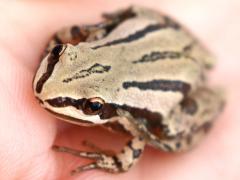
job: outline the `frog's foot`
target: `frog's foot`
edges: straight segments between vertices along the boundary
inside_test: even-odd
[[[99,152],[89,152],[81,151],[73,149],[66,147],[58,146],[54,145],[53,148],[55,151],[68,153],[73,155],[75,156],[82,157],[95,160],[96,161],[89,164],[81,166],[71,171],[72,176],[73,175],[80,172],[88,170],[97,169],[112,170],[113,173],[114,171],[118,172],[114,169],[117,169],[117,164],[114,160],[116,159],[112,156],[112,157]]]
[[[125,172],[126,171],[134,164],[136,163],[143,151],[145,144],[145,143],[144,139],[140,137],[136,137],[129,141],[125,147],[124,147],[120,153],[113,155],[109,155],[102,152],[89,152],[81,151],[73,149],[66,147],[56,146],[56,145],[52,147],[55,151],[68,153],[73,155],[75,156],[82,157],[94,160],[95,161],[91,163],[86,165],[81,166],[72,171],[71,174],[73,175],[80,172],[87,171],[85,170],[99,169],[113,173]]]

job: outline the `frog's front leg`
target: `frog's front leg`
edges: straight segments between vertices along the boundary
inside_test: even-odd
[[[121,151],[121,152],[115,155],[111,155],[101,152],[88,152],[76,150],[66,147],[54,146],[53,149],[59,152],[65,152],[73,155],[95,160],[91,163],[83,166],[81,166],[72,171],[71,174],[75,174],[83,171],[95,169],[99,169],[113,173],[117,173],[127,171],[132,165],[136,163],[143,151],[145,144],[145,139],[139,136],[132,139],[131,139]]]
[[[124,117],[113,120],[113,122],[115,122],[122,126],[124,130],[130,133],[133,137],[131,140],[129,140],[120,152],[115,154],[111,152],[112,153],[108,153],[108,151],[104,151],[100,149],[97,146],[97,152],[89,152],[76,150],[66,147],[57,146],[53,146],[53,149],[59,152],[64,152],[69,153],[73,155],[95,160],[91,163],[83,166],[81,166],[76,169],[72,171],[72,175],[83,171],[95,169],[99,169],[113,173],[118,173],[128,171],[128,169],[138,161],[143,151],[146,144],[146,139],[139,132],[136,128],[134,124],[125,116]],[[123,114],[127,113],[123,110],[118,109],[117,113]],[[95,145],[93,145],[94,147],[95,149]]]

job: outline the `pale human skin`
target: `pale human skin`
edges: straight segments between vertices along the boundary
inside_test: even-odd
[[[220,84],[226,88],[228,98],[225,111],[219,118],[209,135],[192,151],[180,154],[170,154],[161,152],[150,147],[146,148],[142,158],[129,172],[118,175],[106,173],[97,170],[85,172],[71,177],[68,173],[76,167],[88,163],[85,159],[74,157],[68,154],[62,154],[52,151],[51,146],[57,144],[80,149],[86,148],[80,143],[85,139],[89,140],[104,148],[118,150],[123,146],[125,137],[117,134],[114,135],[100,128],[83,127],[69,124],[58,120],[42,109],[34,98],[32,88],[32,79],[45,45],[52,34],[63,26],[74,24],[82,24],[98,22],[101,12],[110,11],[120,7],[125,7],[129,5],[127,1],[116,3],[104,0],[98,1],[91,0],[78,2],[54,1],[50,2],[40,1],[1,2],[0,7],[0,28],[0,57],[1,61],[0,72],[0,146],[0,179],[51,179],[96,179],[100,180],[137,179],[143,180],[147,179],[156,180],[162,179],[173,180],[179,179],[232,180],[240,179],[240,157],[238,153],[240,149],[240,131],[239,94],[240,88],[239,83],[240,79],[238,55],[240,25],[235,18],[240,16],[240,4],[233,0],[229,1],[220,1],[214,0],[210,3],[206,0],[200,2],[187,0],[149,1],[144,4],[148,6],[167,12],[185,24],[218,56],[218,65],[210,76],[215,84]]]

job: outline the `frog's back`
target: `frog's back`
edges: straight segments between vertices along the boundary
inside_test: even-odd
[[[178,24],[169,18],[158,13],[144,8],[134,7],[133,9],[138,13],[137,17],[127,19],[118,26],[106,37],[98,41],[90,43],[90,47],[95,57],[102,57],[97,60],[106,65],[111,62],[111,70],[106,76],[105,81],[112,82],[105,85],[107,89],[112,88],[113,83],[117,91],[114,93],[114,97],[111,97],[107,100],[120,104],[126,102],[130,102],[129,106],[155,110],[165,116],[177,104],[190,92],[198,88],[202,83],[205,71],[212,63],[212,57],[200,46],[195,38]],[[141,106],[141,101],[144,101],[148,106]]]

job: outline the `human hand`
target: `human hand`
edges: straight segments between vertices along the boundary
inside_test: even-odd
[[[34,73],[39,63],[41,54],[48,40],[52,34],[63,26],[75,24],[89,24],[99,20],[94,18],[99,17],[102,12],[112,11],[120,5],[126,7],[128,1],[116,3],[109,1],[93,1],[31,1],[5,2],[0,4],[1,17],[0,40],[0,55],[1,59],[0,76],[1,87],[0,92],[0,168],[0,179],[76,179],[142,179],[149,179],[154,180],[165,179],[170,180],[181,179],[185,180],[190,179],[227,179],[234,180],[240,178],[239,168],[240,160],[236,152],[240,151],[240,144],[238,139],[240,135],[239,126],[239,113],[237,113],[239,105],[239,85],[235,82],[239,82],[239,62],[235,61],[238,53],[237,33],[240,29],[240,25],[234,23],[234,17],[239,17],[239,12],[234,1],[229,1],[225,4],[214,0],[207,4],[185,0],[158,1],[140,2],[156,9],[168,11],[180,21],[185,19],[185,24],[195,32],[219,57],[218,67],[212,75],[212,79],[216,84],[220,83],[227,87],[227,92],[229,96],[224,114],[220,116],[214,128],[198,147],[189,152],[180,154],[170,154],[161,152],[152,148],[146,148],[142,158],[129,172],[120,175],[110,174],[100,171],[89,171],[70,177],[69,172],[78,166],[86,164],[86,160],[68,155],[54,152],[51,148],[53,144],[57,144],[75,148],[82,149],[81,140],[90,139],[98,145],[110,149],[119,149],[122,145],[124,138],[119,135],[113,135],[109,136],[109,132],[96,128],[82,127],[65,123],[57,120],[41,108],[33,96],[32,81]],[[218,3],[218,8],[214,9],[216,14],[210,12]],[[101,6],[93,5],[93,2],[101,4]],[[120,140],[119,144],[116,139]]]

